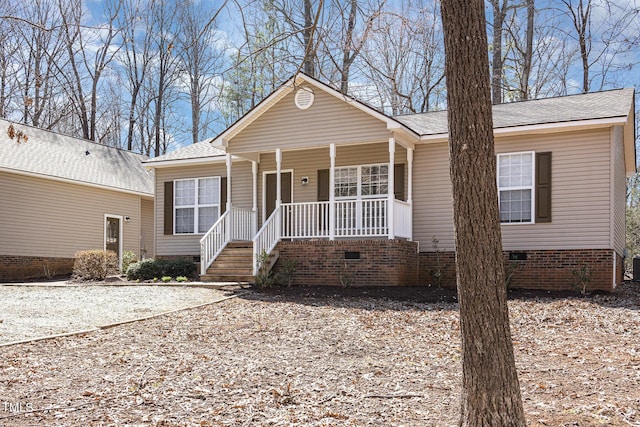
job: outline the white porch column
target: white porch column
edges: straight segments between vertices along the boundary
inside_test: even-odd
[[[227,179],[226,186],[227,196],[226,209],[228,221],[227,234],[227,241],[231,241],[233,238],[233,215],[231,214],[232,204],[232,192],[231,188],[232,174],[232,156],[230,153],[226,153],[226,171]]]
[[[329,187],[329,239],[334,241],[335,237],[336,214],[335,197],[335,169],[336,147],[334,143],[330,143],[330,164]]]
[[[408,148],[407,151],[408,173],[407,199],[407,201],[410,207],[409,230],[410,237],[409,240],[412,240],[413,236],[413,205],[412,201],[413,193],[412,195],[413,187],[413,168],[414,148]]]
[[[276,165],[277,177],[276,200],[276,209],[279,208],[282,202],[281,193],[281,174],[282,158],[282,154],[281,149],[277,148],[276,151]]]
[[[252,161],[253,188],[253,202],[252,209],[253,213],[252,224],[252,236],[256,236],[258,229],[258,193],[257,195],[258,189],[258,164],[256,161]]]
[[[395,149],[395,138],[389,138],[389,157],[388,180],[388,205],[387,210],[388,232],[388,238],[393,240],[395,236],[394,231],[394,204],[395,196],[394,192],[395,188],[394,175]]]

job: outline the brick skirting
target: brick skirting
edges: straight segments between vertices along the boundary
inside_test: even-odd
[[[506,274],[512,276],[509,284],[510,288],[553,290],[576,290],[577,278],[581,272],[587,272],[590,277],[587,290],[597,290],[612,291],[614,287],[613,281],[614,251],[607,249],[595,249],[593,250],[539,250],[505,251],[505,264]],[[454,252],[425,252],[420,254],[420,281],[422,285],[437,285],[437,272],[440,271],[441,283],[442,287],[455,287],[456,280],[455,273],[455,257]],[[621,280],[623,262],[621,256],[616,256],[616,277]],[[527,259],[513,259],[518,257]],[[437,261],[438,256],[440,268]]]
[[[418,262],[417,243],[403,240],[374,239],[370,240],[337,240],[281,241],[276,248],[279,253],[279,258],[274,267],[275,274],[281,271],[284,260],[297,259],[297,267],[292,279],[292,285],[368,286],[402,286],[418,284]]]
[[[0,255],[0,282],[5,282],[22,281],[31,279],[50,278],[58,276],[71,275],[73,268],[74,258],[61,258],[39,257],[24,256]]]

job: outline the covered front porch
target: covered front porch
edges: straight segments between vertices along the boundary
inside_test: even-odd
[[[334,143],[309,151],[317,156],[324,152],[326,169],[316,160],[310,160],[303,150],[284,150],[277,147],[273,152],[255,153],[228,153],[226,157],[226,187],[223,191],[228,195],[225,211],[201,239],[201,275],[205,275],[230,242],[245,241],[251,249],[251,271],[254,276],[258,272],[260,255],[272,253],[280,241],[313,240],[327,240],[412,239],[412,207],[413,147],[389,137],[388,142],[345,146],[341,147]],[[252,207],[244,206],[232,199],[234,158],[252,162]],[[382,162],[380,150],[385,146],[385,158]],[[377,150],[377,156],[366,155]],[[340,158],[338,153],[348,153],[348,154]],[[283,153],[288,159],[283,163]],[[358,158],[362,159],[360,164],[356,163]],[[398,148],[401,155],[395,155]]]

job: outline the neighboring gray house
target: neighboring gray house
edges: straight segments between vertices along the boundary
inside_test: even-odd
[[[156,225],[155,254],[159,257],[187,256],[200,261],[203,279],[250,278],[257,270],[256,255],[264,251],[282,259],[298,259],[298,267],[292,283],[303,284],[400,285],[455,284],[453,214],[449,173],[447,115],[442,111],[391,118],[301,73],[282,86],[219,136],[144,163],[155,169]],[[611,290],[622,280],[625,239],[626,177],[636,172],[634,98],[632,88],[499,105],[493,107],[499,196],[505,264],[513,271],[513,287],[556,289],[570,288],[576,270],[589,269],[593,288]]]
[[[153,256],[154,241],[153,230],[153,173],[146,170],[142,164],[143,156],[83,140],[0,119],[0,236],[0,282],[70,273],[74,256],[78,250],[95,249],[113,249],[121,259],[123,251],[132,251],[139,255]]]

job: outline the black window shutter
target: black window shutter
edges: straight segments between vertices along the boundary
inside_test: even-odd
[[[164,184],[164,235],[173,235],[173,221],[174,217],[173,206],[173,200],[174,186],[173,181],[165,181]]]
[[[227,177],[221,177],[220,184],[220,212],[221,216],[226,210],[227,198]]]
[[[318,170],[317,175],[317,201],[330,201],[330,188],[329,190],[330,178],[329,169],[322,170]]]
[[[394,164],[394,193],[395,199],[399,200],[406,201],[405,192],[405,184],[404,180],[405,172],[405,164]]]
[[[551,186],[552,168],[552,152],[544,152],[542,153],[536,153],[536,171],[535,182],[536,186],[535,191],[536,208],[535,217],[536,222],[544,223],[551,222],[551,218],[552,208],[551,204],[552,194]]]

